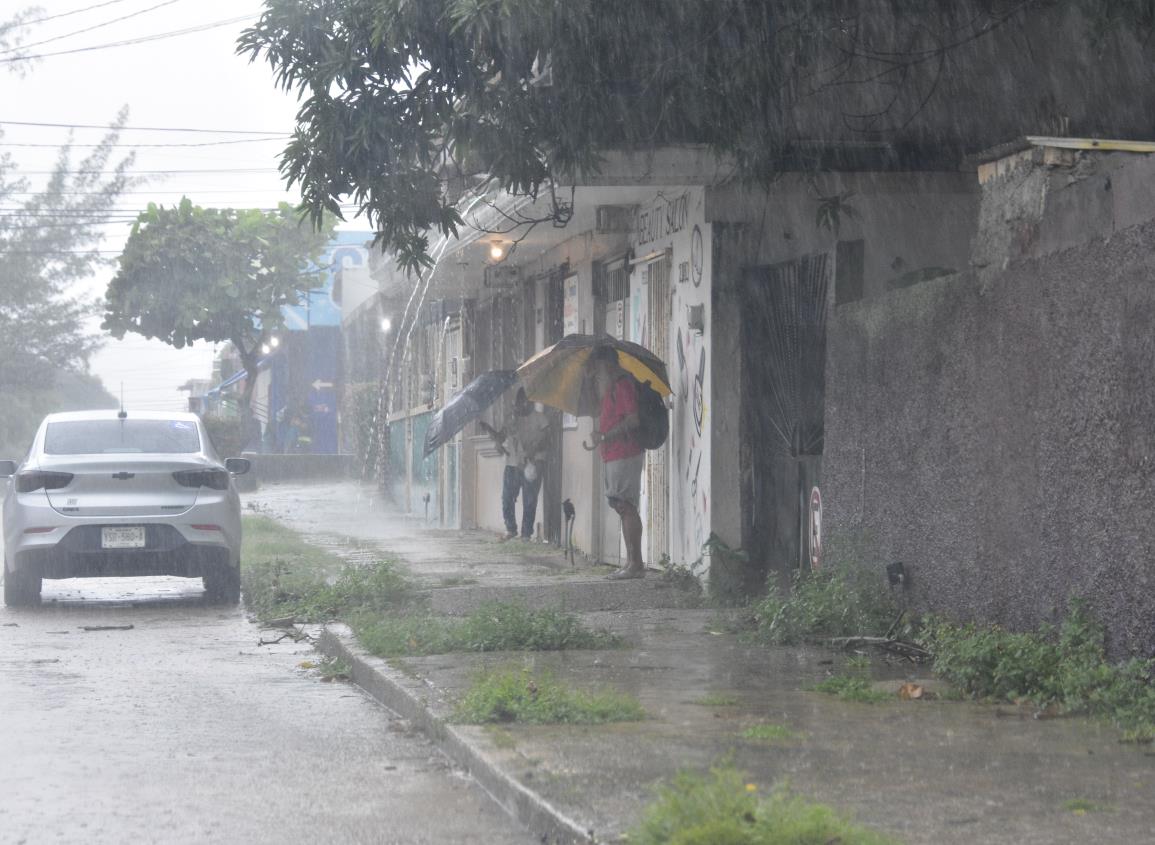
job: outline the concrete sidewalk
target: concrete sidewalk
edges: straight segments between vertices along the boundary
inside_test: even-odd
[[[502,803],[548,841],[616,842],[638,821],[656,786],[682,768],[701,770],[728,758],[764,791],[786,781],[796,794],[832,805],[860,822],[910,843],[1126,843],[1155,842],[1155,752],[1149,747],[1120,744],[1117,731],[1082,719],[1036,720],[1015,708],[938,700],[856,704],[807,690],[817,681],[848,670],[846,655],[821,649],[760,647],[720,630],[716,612],[685,607],[685,595],[652,577],[640,582],[604,582],[605,568],[580,563],[572,570],[558,550],[531,544],[504,545],[485,532],[443,532],[386,512],[370,491],[348,483],[313,487],[270,487],[248,496],[248,501],[321,543],[337,548],[351,540],[370,543],[401,558],[415,579],[430,588],[442,612],[464,612],[481,596],[567,607],[592,626],[608,628],[626,637],[627,647],[619,650],[445,655],[387,661],[368,656],[340,626],[328,630],[321,647],[352,660],[356,682],[432,735]],[[461,726],[448,723],[455,700],[481,670],[499,665],[547,669],[576,687],[617,689],[637,696],[649,716],[642,722],[603,726]],[[923,680],[924,668],[888,665],[877,658],[870,673],[881,687],[895,690],[904,680]],[[745,729],[767,723],[786,726],[797,738],[769,743],[743,737]],[[1079,798],[1101,808],[1079,815],[1063,805]]]

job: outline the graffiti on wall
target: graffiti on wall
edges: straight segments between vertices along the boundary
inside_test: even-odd
[[[698,559],[710,533],[711,437],[709,415],[711,352],[708,314],[710,298],[710,228],[705,218],[705,191],[690,189],[671,195],[659,193],[637,210],[631,246],[637,254],[652,259],[662,252],[668,255],[670,279],[669,322],[664,332],[665,357],[673,391],[668,459],[669,508],[666,515],[667,552],[675,562],[688,564]],[[645,274],[638,273],[631,287],[630,338],[647,346],[659,327],[648,324],[649,285]]]
[[[675,546],[681,560],[690,561],[697,558],[709,534],[709,460],[705,459],[709,451],[706,390],[707,368],[707,350],[703,335],[691,330],[685,325],[679,325],[675,338],[676,350],[673,379],[676,392],[674,418],[674,464],[677,482],[674,489],[675,517]]]

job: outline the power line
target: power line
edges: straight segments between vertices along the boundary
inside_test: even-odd
[[[0,125],[77,129],[97,129],[109,132],[140,131],[227,134],[258,135],[265,135],[285,137],[286,133],[282,131],[218,129],[179,127],[165,127],[115,126],[95,124],[80,124],[19,121],[0,119]]]
[[[0,256],[11,255],[38,256],[90,255],[91,254],[101,254],[120,255],[124,250],[101,250],[97,249],[91,250],[84,249],[80,250],[45,250],[41,251],[31,250],[10,250],[0,248]]]
[[[176,195],[181,194],[188,195],[191,200],[195,196],[234,194],[267,194],[278,193],[277,189],[256,188],[252,189],[219,189],[199,187],[193,188],[178,189],[132,190],[118,192],[117,196],[137,196]],[[22,196],[35,197],[42,196],[45,192],[23,191],[13,191],[2,194],[7,197],[17,197]],[[93,192],[85,191],[60,191],[53,194],[57,196],[91,196]],[[293,196],[285,192],[281,192],[289,196]]]
[[[108,210],[54,209],[32,209],[22,206],[12,206],[10,207],[0,207],[0,218],[25,219],[30,218],[53,217],[65,218],[69,217],[84,218],[112,219],[128,215],[138,215],[148,210],[146,207],[115,208]],[[254,210],[268,212],[280,211],[280,207],[271,207],[229,206],[228,208],[237,210],[250,211]],[[342,210],[354,210],[353,206],[341,204]],[[158,203],[159,207],[169,208]]]
[[[217,168],[197,169],[137,170],[132,170],[125,174],[131,176],[184,174],[213,173],[275,173],[279,171],[275,168]],[[19,170],[20,176],[31,175],[55,175],[57,171],[29,171]],[[86,175],[100,176],[117,175],[117,171],[86,171]]]
[[[0,52],[1,55],[29,49],[71,37],[98,29],[133,18],[180,1],[181,0],[165,0],[162,3],[116,18],[78,30],[28,44],[22,44],[18,47],[11,48]]]
[[[0,64],[101,50],[133,45],[210,30],[224,26],[251,20],[254,16],[250,14],[188,28],[105,44],[54,52],[28,55],[16,57],[0,58]]]
[[[215,146],[278,141],[286,140],[289,136],[284,135],[273,137],[241,139],[205,142],[190,142],[127,144],[75,144],[71,143],[61,144],[35,143],[0,142],[0,147],[41,148],[59,149],[63,146],[89,148],[98,148],[102,147],[139,149],[144,148],[161,148],[178,147],[182,148]]]
[[[126,0],[105,0],[105,2],[99,3],[71,11],[56,14],[28,21],[21,22],[21,26],[29,26],[90,11],[95,9],[124,2]]]
[[[43,223],[27,225],[11,225],[0,219],[0,232],[15,230],[31,230],[63,228],[74,228],[79,224],[75,221],[67,223]],[[119,220],[87,221],[82,225],[89,226],[124,226],[134,222],[137,218],[126,218]]]

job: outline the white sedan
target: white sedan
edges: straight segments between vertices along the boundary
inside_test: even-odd
[[[241,504],[231,477],[249,471],[249,461],[238,457],[220,461],[201,422],[194,414],[100,411],[49,414],[42,423],[24,462],[0,461],[0,479],[8,477],[3,512],[5,602],[8,606],[38,604],[43,578],[155,575],[202,577],[208,600],[235,605],[240,597]]]

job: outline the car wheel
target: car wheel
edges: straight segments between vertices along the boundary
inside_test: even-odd
[[[10,572],[5,565],[4,572],[4,600],[6,605],[11,607],[36,605],[40,602],[42,579],[40,575],[27,572]]]
[[[206,570],[203,575],[203,579],[206,599],[212,604],[236,605],[240,599],[240,576],[239,569],[228,565],[219,565]]]

